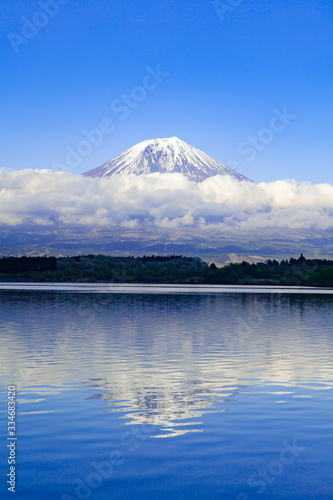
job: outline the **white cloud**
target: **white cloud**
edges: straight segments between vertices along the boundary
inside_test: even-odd
[[[21,226],[34,227],[67,227],[72,229],[79,226],[100,227],[116,227],[126,229],[144,229],[146,225],[162,229],[196,227],[202,231],[272,228],[287,229],[326,229],[333,228],[333,186],[329,184],[312,184],[308,182],[298,183],[292,180],[281,180],[269,183],[239,182],[231,177],[217,176],[196,184],[180,174],[153,174],[138,176],[113,176],[108,178],[98,179],[49,170],[27,170],[13,171],[0,169],[0,225],[4,228]]]

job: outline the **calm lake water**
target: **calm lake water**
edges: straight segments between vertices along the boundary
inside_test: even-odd
[[[130,500],[152,499],[245,500],[256,499],[333,500],[333,294],[324,291],[294,290],[291,294],[267,288],[261,293],[254,289],[219,288],[157,287],[85,285],[44,286],[36,286],[31,290],[5,289],[19,285],[5,284],[0,292],[1,398],[1,474],[0,497],[21,500],[115,499]],[[17,387],[17,482],[15,497],[7,489],[7,388],[10,384]]]

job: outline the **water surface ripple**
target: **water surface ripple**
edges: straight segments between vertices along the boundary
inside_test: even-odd
[[[159,293],[146,288],[130,293],[124,288],[102,294],[97,287],[89,294],[85,288],[36,290],[8,289],[0,291],[1,311],[0,337],[1,343],[1,411],[5,412],[7,385],[16,385],[18,393],[19,480],[17,496],[18,500],[41,498],[56,499],[85,498],[160,499],[225,499],[246,500],[259,497],[263,499],[333,499],[333,426],[332,422],[333,356],[332,332],[333,295],[323,293],[281,293],[277,290],[260,293],[253,289],[243,293],[233,290],[216,293],[209,288],[203,293],[164,289]],[[118,454],[110,475],[104,478],[97,465],[110,459],[110,453]],[[6,462],[6,450],[2,446],[1,456]],[[89,478],[95,472],[95,485]],[[6,495],[6,485],[2,484],[2,492]]]

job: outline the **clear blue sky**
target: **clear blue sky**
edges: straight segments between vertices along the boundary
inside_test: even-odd
[[[1,138],[0,167],[17,168],[50,168],[55,161],[64,165],[68,147],[75,148],[85,138],[83,132],[98,128],[102,119],[108,119],[108,132],[98,137],[86,156],[82,156],[74,171],[79,173],[92,169],[140,141],[157,137],[177,136],[257,181],[267,181],[285,178],[333,183],[332,155],[333,5],[332,0],[219,0],[219,6],[205,0],[170,1],[148,0],[54,0],[50,3],[24,0],[1,1]],[[158,64],[165,77],[148,77],[147,66],[155,70]],[[132,95],[130,103],[120,104],[126,94]],[[277,119],[277,113],[292,116]]]

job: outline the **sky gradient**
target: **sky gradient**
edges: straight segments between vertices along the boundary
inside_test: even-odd
[[[112,0],[67,0],[39,1],[13,0],[0,5],[1,24],[1,139],[0,166],[17,170],[26,168],[67,170],[72,173],[81,173],[96,167],[142,140],[163,137],[176,136],[256,181],[271,181],[288,178],[333,183],[332,154],[333,5],[329,0],[263,0],[230,0],[215,2],[196,0],[163,2],[150,0],[116,2]],[[78,150],[79,154],[68,164],[68,154]]]

